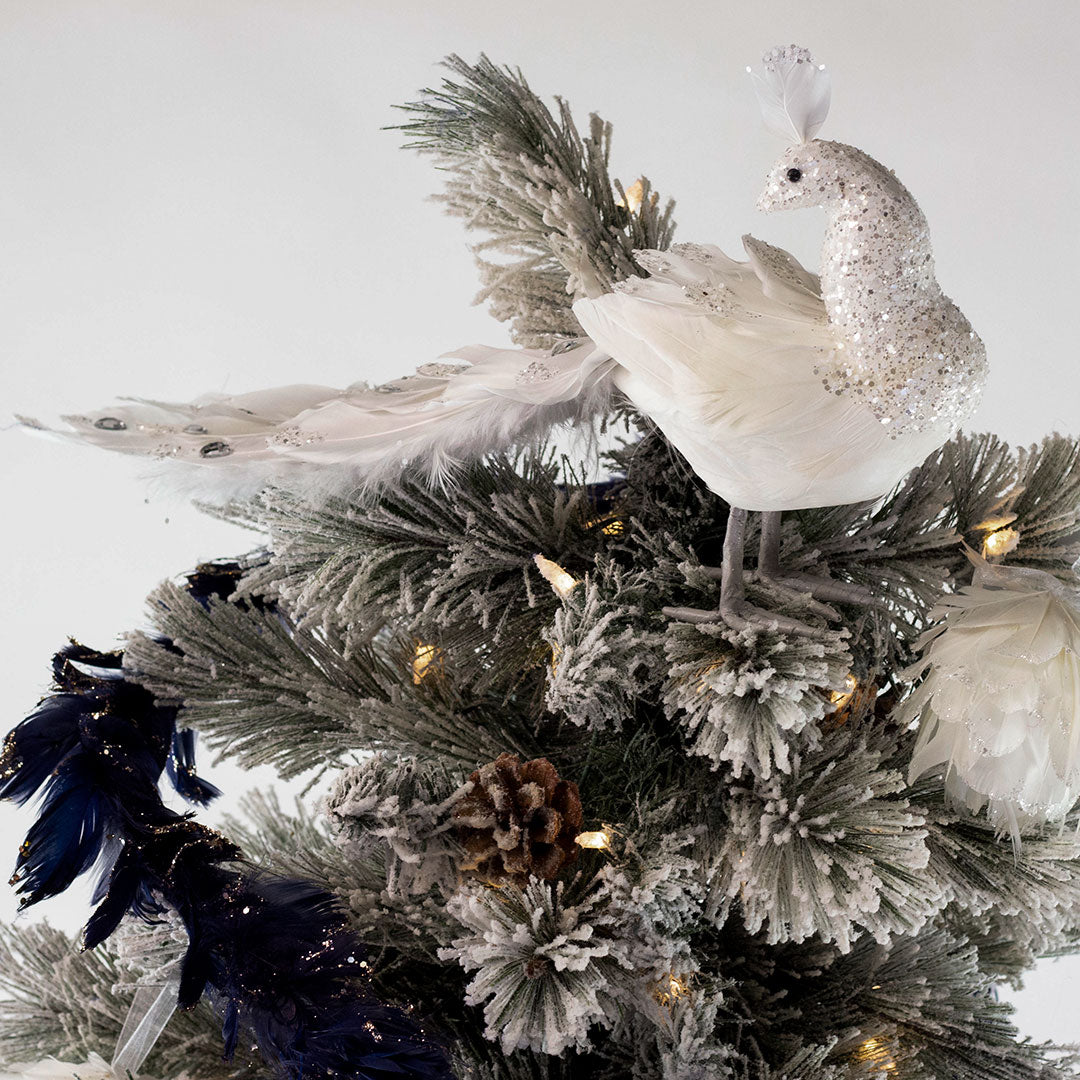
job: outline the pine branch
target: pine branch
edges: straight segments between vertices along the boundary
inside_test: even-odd
[[[866,941],[836,964],[828,979],[834,991],[821,994],[806,1009],[804,1020],[808,1033],[827,1020],[830,1025],[852,1024],[858,1032],[854,1039],[887,1041],[889,1031],[895,1033],[894,1060],[903,1061],[904,1075],[921,1080],[934,1080],[947,1075],[962,1080],[1046,1080],[1063,1075],[1049,1060],[1055,1048],[1017,1041],[1017,1031],[1008,1019],[1013,1007],[997,1000],[989,978],[979,972],[976,946],[937,925],[913,937],[898,938],[881,947]],[[852,1051],[857,1060],[865,1040]]]
[[[19,927],[0,927],[0,989],[7,1000],[0,1001],[0,1062],[5,1066],[52,1057],[65,1061],[84,1062],[93,1053],[111,1061],[140,976],[151,973],[130,959],[122,960],[113,944],[82,952],[71,938],[43,922]],[[192,1011],[174,1013],[146,1062],[146,1075],[170,1077],[183,1073],[197,1080],[223,1079],[245,1069],[247,1058],[228,1066],[222,1063],[218,1025],[205,1002]],[[126,935],[147,933],[133,927]],[[182,946],[177,944],[176,957],[183,952]]]
[[[513,339],[524,346],[543,346],[581,333],[569,305],[574,295],[598,296],[622,278],[644,274],[633,259],[634,249],[670,246],[672,202],[660,209],[658,197],[642,177],[638,208],[608,171],[612,127],[592,115],[587,136],[579,133],[567,104],[558,98],[554,114],[530,88],[518,70],[495,65],[483,54],[474,66],[453,55],[444,62],[452,74],[438,89],[424,90],[421,100],[401,107],[411,118],[399,127],[411,140],[405,145],[432,156],[448,174],[443,202],[448,213],[464,220],[467,228],[489,234],[475,249],[484,287],[477,301],[490,301],[493,315],[511,323]],[[507,258],[494,263],[481,256],[490,251]]]
[[[519,693],[522,676],[530,672],[538,689],[551,651],[541,635],[560,603],[533,563],[534,554],[544,554],[577,576],[589,569],[596,553],[610,547],[614,539],[604,533],[604,517],[580,485],[560,485],[558,470],[547,454],[534,451],[514,460],[499,456],[470,468],[459,478],[453,499],[410,477],[391,482],[362,504],[333,499],[315,510],[288,492],[269,492],[247,510],[270,531],[274,554],[268,566],[253,573],[243,588],[282,596],[290,610],[302,613],[303,626],[343,636],[345,656],[361,651],[388,622],[402,635],[438,646],[450,660],[444,668],[476,697]]]
[[[346,656],[343,642],[332,632],[297,625],[275,604],[261,605],[212,599],[201,601],[179,585],[164,583],[150,598],[150,613],[160,634],[134,633],[129,640],[124,660],[130,674],[162,700],[182,702],[184,723],[205,733],[208,744],[245,765],[274,764],[286,779],[313,768],[327,769],[351,750],[377,747],[414,748],[426,754],[442,754],[471,768],[517,742],[495,716],[482,714],[485,725],[437,700],[433,690],[401,677],[409,668],[398,647],[375,643]]]
[[[915,933],[945,905],[936,883],[924,873],[929,857],[923,819],[905,796],[903,775],[888,766],[889,736],[879,731],[873,743],[860,734],[840,727],[825,733],[820,749],[796,755],[789,773],[732,786],[725,801],[729,825],[721,841],[721,862],[714,887],[740,915],[751,935],[765,928],[768,943],[801,942],[815,934],[847,951],[863,929],[881,942],[893,933]]]

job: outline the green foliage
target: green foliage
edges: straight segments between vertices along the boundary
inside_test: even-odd
[[[594,554],[610,545],[597,508],[580,484],[560,485],[560,468],[544,452],[528,452],[515,460],[500,456],[466,470],[457,483],[453,499],[409,476],[387,484],[358,504],[338,499],[313,508],[299,495],[271,490],[236,514],[268,530],[273,552],[268,565],[253,572],[249,587],[276,593],[302,622],[341,636],[346,656],[361,648],[390,620],[403,632],[455,655],[454,675],[470,679],[478,689],[506,692],[518,686],[523,671],[546,663],[550,652],[540,636],[560,602],[536,569],[533,558],[539,552],[578,576],[591,566]],[[498,669],[487,660],[493,649],[498,652]],[[507,678],[506,660],[513,664],[516,674]]]
[[[200,606],[178,586],[164,585],[153,600],[154,632],[134,637],[127,661],[157,693],[184,700],[186,720],[239,761],[269,760],[288,773],[344,761],[358,749],[377,753],[341,774],[330,798],[333,833],[264,802],[245,844],[260,857],[329,885],[372,950],[374,983],[389,1000],[417,1003],[455,1037],[463,1075],[481,1077],[871,1077],[887,1059],[898,1076],[983,1075],[1019,1080],[1045,1075],[1046,1051],[1017,1043],[1005,1010],[984,993],[991,979],[1017,982],[1037,956],[1073,950],[1080,935],[1080,881],[1073,833],[1026,837],[1019,859],[985,825],[946,805],[940,776],[905,785],[913,736],[890,725],[889,710],[908,690],[899,667],[941,593],[968,580],[963,543],[980,544],[986,519],[1011,512],[1022,542],[1010,556],[1066,574],[1075,517],[1066,508],[1076,467],[1070,446],[1056,437],[1021,459],[992,437],[958,437],[875,507],[843,507],[788,516],[784,556],[797,567],[870,586],[882,606],[814,639],[669,622],[664,605],[715,603],[715,565],[727,512],[655,434],[614,454],[625,474],[592,488],[539,452],[473,465],[450,496],[407,477],[376,492],[315,506],[276,490],[233,512],[268,532],[270,555],[252,563],[233,598]],[[449,814],[456,789],[475,766],[505,750],[549,758],[562,776],[579,783],[588,827],[611,829],[611,850],[580,857],[577,894],[520,893],[462,890]],[[576,976],[552,997],[514,996],[528,958],[550,946]],[[883,691],[834,714],[828,696],[849,673]],[[549,556],[580,582],[562,598],[536,572],[533,555]],[[755,582],[750,562],[749,595],[812,620],[802,600]],[[670,973],[687,979],[687,995],[662,1008],[653,992]],[[481,1032],[516,1032],[522,1049],[506,1057]],[[559,953],[558,926],[581,938],[582,956]],[[556,1059],[528,1034],[543,1013]],[[436,646],[420,678],[413,674],[417,642]],[[901,969],[912,962],[924,973],[916,986]]]
[[[581,334],[569,306],[576,295],[597,296],[625,277],[644,274],[633,259],[634,249],[669,247],[673,230],[671,202],[663,208],[643,177],[640,209],[631,211],[622,185],[608,176],[611,126],[592,115],[587,135],[579,133],[567,104],[558,98],[554,114],[529,87],[519,71],[495,65],[483,55],[474,66],[453,55],[445,62],[452,75],[437,89],[424,91],[421,100],[402,107],[411,118],[399,128],[412,140],[407,145],[433,157],[446,176],[446,192],[441,198],[448,213],[463,219],[467,228],[488,235],[476,248],[483,289],[477,301],[489,301],[494,317],[510,322],[513,339],[526,346],[550,346],[556,339]],[[500,257],[496,262],[482,257],[490,252]]]
[[[454,711],[469,704],[400,677],[411,672],[411,655],[404,654],[399,643],[375,642],[346,656],[343,639],[331,629],[297,625],[278,606],[211,600],[205,607],[177,584],[164,583],[149,599],[158,634],[136,633],[129,638],[124,661],[134,676],[161,699],[183,702],[185,723],[204,731],[208,742],[247,765],[274,764],[285,778],[333,764],[351,750],[384,746],[440,754],[471,767],[515,743],[513,735],[493,717],[489,727],[463,723]]]
[[[821,748],[794,755],[789,772],[733,785],[727,797],[728,829],[724,838],[715,889],[730,902],[737,900],[737,909],[751,934],[766,927],[768,942],[803,941],[815,934],[847,951],[862,929],[881,941],[894,932],[916,932],[943,904],[935,883],[923,873],[929,859],[923,820],[904,796],[905,782],[901,774],[883,764],[882,748],[845,729],[833,729],[823,738]],[[878,735],[888,748],[888,735]]]
[[[848,957],[838,958],[829,980],[830,992],[804,1005],[803,1022],[809,1032],[822,1023],[841,1028],[850,1025],[853,1058],[867,1054],[866,1041],[890,1048],[886,1052],[906,1077],[929,1080],[950,1074],[960,1080],[1045,1080],[1062,1074],[1046,1060],[1046,1048],[1016,1041],[1016,1030],[1008,1018],[1012,1007],[997,1000],[989,978],[979,971],[977,948],[964,938],[936,925],[915,936],[898,938],[879,946],[863,940]]]
[[[818,721],[826,714],[827,691],[842,689],[851,659],[840,633],[828,630],[820,637],[795,637],[757,628],[735,631],[722,622],[670,625],[665,650],[670,667],[666,683],[665,703],[669,716],[687,729],[690,753],[707,757],[715,769],[728,762],[736,779],[746,771],[765,780],[775,771],[790,772],[792,750],[818,745]]]
[[[858,1049],[870,1038],[914,1077],[942,1068],[958,1036],[939,1018],[924,1029],[930,999],[909,999],[888,965],[866,986],[892,987],[894,1016],[872,996],[845,997],[850,1021],[807,1026],[801,1004],[767,1005],[779,986],[836,987],[853,958],[941,932],[958,941],[956,987],[1018,979],[1036,956],[1073,947],[1080,930],[1080,895],[1072,834],[1027,838],[1019,860],[984,825],[945,805],[939,778],[905,789],[911,737],[887,726],[888,708],[906,689],[897,668],[942,591],[967,580],[962,540],[981,543],[981,521],[1011,512],[1022,543],[1010,557],[1066,573],[1074,519],[1057,498],[1071,498],[1075,456],[1060,438],[1019,459],[991,436],[950,442],[877,507],[843,507],[788,516],[784,556],[794,566],[869,585],[883,601],[880,612],[813,640],[668,622],[659,611],[666,604],[714,602],[715,579],[701,564],[716,561],[727,512],[655,434],[614,454],[626,473],[604,488],[590,488],[539,453],[476,464],[450,498],[408,478],[365,496],[314,507],[277,490],[236,511],[270,534],[270,557],[253,564],[233,599],[202,607],[173,585],[155,595],[154,628],[175,645],[136,635],[128,660],[157,692],[184,699],[185,718],[240,761],[268,760],[295,773],[362,749],[389,749],[341,776],[336,805],[352,807],[333,837],[264,805],[257,851],[333,887],[376,957],[375,980],[391,999],[437,1007],[477,1076],[516,1075],[476,1043],[477,1008],[463,1002],[468,974],[437,951],[459,941],[463,964],[484,931],[463,935],[446,802],[471,769],[506,749],[549,757],[561,774],[580,783],[588,825],[616,830],[610,870],[592,854],[578,864],[586,882],[598,873],[594,910],[621,962],[598,983],[596,1023],[570,1032],[575,1075],[784,1076],[794,1067],[812,1075],[871,1075],[874,1061]],[[995,1047],[979,1067],[1011,1080],[1038,1076],[1045,1054],[1016,1045],[1002,1010],[981,1008],[968,1023]],[[842,717],[828,716],[828,695],[850,670],[889,689],[878,701]],[[647,991],[665,966],[703,980],[666,1020]],[[580,583],[561,599],[537,573],[531,557],[539,552],[564,566]],[[561,1068],[535,1048],[508,1059],[522,1075],[559,1077]],[[412,662],[417,641],[436,645],[430,670],[414,680]],[[800,599],[769,592],[751,578],[747,586],[757,601],[798,608]],[[618,1020],[603,1003],[617,984]]]
[[[155,970],[139,963],[138,951],[125,947],[124,937],[88,952],[81,951],[74,940],[43,922],[15,927],[0,927],[0,988],[6,1000],[0,1000],[0,1063],[5,1067],[51,1057],[76,1063],[85,1062],[92,1052],[110,1062],[139,980]],[[231,1066],[222,1063],[218,1026],[205,1002],[192,1011],[174,1013],[143,1067],[146,1075],[166,1078],[185,1074],[195,1080],[222,1080],[246,1069],[249,1060],[242,1050]],[[181,955],[182,947],[174,941],[174,957]],[[125,937],[140,931],[124,930]]]
[[[115,956],[102,950],[80,955],[75,941],[44,923],[21,928],[5,927],[0,931],[0,985],[5,997],[0,1015],[0,1033],[4,1064],[38,1060],[46,1055],[83,1060],[92,1052],[111,1060],[127,1006],[110,991],[119,978]]]
[[[573,724],[597,730],[607,728],[618,731],[635,715],[640,699],[646,699],[662,673],[664,621],[655,604],[655,595],[645,574],[626,574],[611,559],[600,561],[557,611],[545,638],[553,653],[546,680],[545,705],[550,712],[564,717]]]

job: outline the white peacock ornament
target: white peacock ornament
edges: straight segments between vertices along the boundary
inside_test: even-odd
[[[724,547],[719,615],[736,629],[755,623],[798,633],[802,624],[749,605],[743,593],[743,550],[747,511],[763,512],[761,574],[825,600],[862,601],[866,595],[840,582],[780,572],[779,515],[785,510],[859,502],[880,497],[952,435],[977,404],[986,373],[985,349],[969,323],[936,282],[927,222],[912,196],[890,171],[857,148],[814,138],[828,111],[831,80],[806,50],[791,46],[767,53],[756,86],[768,126],[794,143],[773,166],[757,206],[764,211],[820,206],[827,216],[820,277],[807,271],[787,252],[745,236],[748,262],[733,261],[714,246],[690,244],[635,253],[649,277],[620,282],[611,293],[578,299],[573,308],[587,337],[550,351],[470,347],[378,388],[298,386],[177,405],[138,400],[97,415],[66,418],[76,436],[107,448],[212,467],[244,487],[296,477],[317,487],[329,470],[366,482],[418,461],[437,477],[458,461],[532,438],[553,424],[595,413],[616,387],[665,434],[706,484],[732,506]],[[718,613],[669,608],[675,618],[715,621]]]

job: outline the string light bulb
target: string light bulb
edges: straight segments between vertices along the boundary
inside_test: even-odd
[[[1000,558],[1017,548],[1021,534],[1015,529],[1010,527],[1017,518],[1017,513],[1006,511],[987,518],[976,524],[975,529],[984,533],[982,548],[983,557],[989,559]],[[1021,486],[1010,498],[1015,498],[1024,490]]]
[[[432,665],[437,663],[440,657],[440,651],[436,645],[417,642],[412,663],[413,684],[420,684],[423,679],[432,669]]]
[[[856,1062],[871,1064],[878,1072],[889,1073],[895,1071],[897,1067],[893,1054],[892,1040],[872,1037],[867,1039],[858,1047],[853,1056]]]
[[[983,540],[982,553],[985,558],[1000,558],[1016,549],[1020,540],[1020,534],[1016,529],[1005,527],[989,533]]]
[[[636,214],[642,206],[644,198],[644,179],[640,178],[625,189],[625,199],[617,196],[615,202],[616,206],[624,207],[632,214]]]
[[[839,711],[848,705],[852,700],[858,687],[858,682],[853,674],[849,673],[845,676],[843,689],[830,691],[829,700],[833,711]]]
[[[582,832],[577,835],[575,841],[580,847],[590,849],[605,850],[610,847],[610,835],[604,830]]]
[[[563,568],[553,561],[537,553],[534,557],[534,562],[539,572],[549,583],[556,594],[561,598],[567,597],[578,586],[579,582]]]
[[[690,993],[689,978],[671,973],[663,978],[654,989],[653,996],[660,1005],[670,1008],[679,999]]]
[[[625,524],[621,519],[601,518],[592,519],[586,523],[586,528],[593,528],[599,526],[602,534],[609,536],[622,536],[625,532]]]

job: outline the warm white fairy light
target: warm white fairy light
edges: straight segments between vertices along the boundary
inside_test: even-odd
[[[850,703],[858,687],[858,683],[853,674],[849,673],[845,677],[843,690],[835,690],[830,693],[829,699],[834,711],[838,711]]]
[[[605,830],[598,830],[579,833],[574,840],[579,846],[583,848],[604,850],[610,847],[610,836]]]
[[[871,1037],[864,1041],[856,1051],[854,1056],[857,1062],[872,1064],[878,1071],[888,1073],[896,1070],[897,1066],[893,1056],[893,1049],[889,1040]]]
[[[999,558],[1014,550],[1018,546],[1020,539],[1020,533],[1015,529],[1006,527],[990,532],[984,539],[982,547],[982,553],[985,558]]]
[[[562,598],[568,596],[579,583],[573,576],[555,562],[537,553],[534,557],[534,562],[539,572],[549,583],[556,594]]]
[[[616,196],[616,205],[628,209],[630,213],[637,213],[640,209],[643,203],[644,195],[644,185],[642,179],[638,179],[625,189],[625,200],[620,197]]]
[[[413,684],[419,684],[432,668],[438,657],[439,651],[436,645],[417,642],[412,664]]]
[[[977,523],[974,528],[983,533],[982,556],[988,559],[1000,558],[1017,548],[1021,534],[1014,528],[1009,527],[1017,520],[1017,514],[1010,511],[1002,511]],[[1010,501],[1022,493],[1024,489],[1020,487],[1010,494]]]
[[[660,980],[652,993],[658,1003],[665,1007],[670,1007],[681,998],[687,995],[690,991],[689,980],[672,973]]]
[[[585,523],[587,528],[592,528],[600,526],[600,530],[604,535],[613,536],[622,536],[625,532],[625,524],[621,519],[598,518]]]

